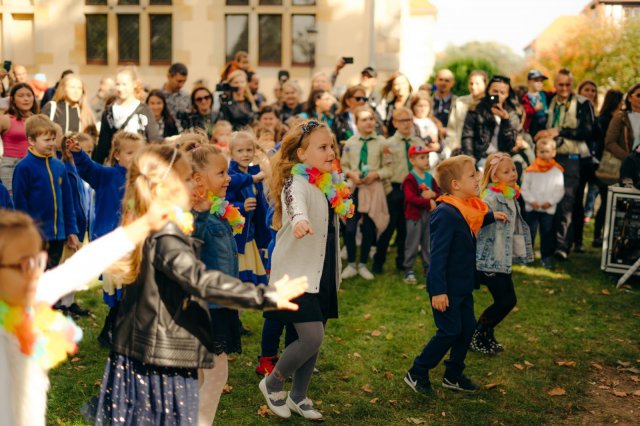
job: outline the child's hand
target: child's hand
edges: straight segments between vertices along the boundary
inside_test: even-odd
[[[437,205],[434,199],[430,199],[430,207],[431,211],[435,209],[437,206]]]
[[[449,302],[447,294],[442,294],[440,295],[434,296],[431,301],[432,305],[432,307],[438,311],[443,312],[448,308],[449,304]]]
[[[255,183],[260,182],[264,180],[266,176],[264,171],[261,171],[255,175],[253,175],[253,182]]]
[[[379,176],[377,172],[371,172],[363,179],[361,181],[362,184],[370,184],[374,182],[379,178]]]
[[[247,198],[244,203],[244,207],[245,211],[251,211],[255,210],[257,206],[257,202],[256,198],[252,197],[248,198]]]
[[[362,182],[359,175],[355,172],[348,172],[346,175],[348,179],[349,179],[356,185],[360,185]]]
[[[175,205],[167,200],[157,200],[152,202],[144,216],[151,231],[156,231],[161,229],[168,223],[169,219],[171,213],[175,211]]]
[[[72,152],[79,152],[81,149],[79,142],[73,139],[68,139],[66,145],[68,150]]]
[[[70,249],[75,252],[76,251],[80,249],[80,243],[78,238],[76,234],[72,234],[67,237],[67,239],[66,243],[69,248]]]
[[[531,206],[534,210],[538,210],[540,208],[540,204],[536,202],[530,202]]]
[[[430,189],[426,189],[428,190],[423,190],[421,195],[423,196],[421,197],[428,199],[432,199],[436,197],[436,193],[432,190]]]
[[[294,228],[293,233],[294,231],[294,236],[298,239],[300,239],[304,237],[308,234],[309,235],[314,235],[314,232],[308,221],[304,220],[303,220],[295,224]]]
[[[495,220],[499,221],[503,223],[507,223],[509,221],[509,217],[506,213],[502,212],[494,212],[494,216]]]
[[[541,205],[541,208],[547,210],[545,209],[549,209],[552,205],[548,202],[546,202]]]
[[[538,101],[534,107],[534,110],[537,112],[543,110],[544,106],[540,103]]]
[[[297,304],[289,302],[290,300],[295,298],[304,293],[308,286],[307,276],[305,276],[293,279],[289,279],[288,275],[286,275],[274,284],[276,291],[276,296],[277,308],[282,310],[283,309],[295,311],[299,308]]]

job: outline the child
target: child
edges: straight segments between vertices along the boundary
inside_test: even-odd
[[[550,270],[553,266],[551,261],[555,248],[554,219],[557,204],[561,201],[564,195],[564,184],[563,167],[556,162],[554,158],[556,154],[556,141],[551,138],[543,138],[536,143],[536,158],[531,166],[527,168],[523,174],[521,191],[525,204],[525,219],[530,229],[532,245],[534,242],[538,227],[540,225],[540,238],[541,260],[543,267]]]
[[[229,153],[229,143],[232,133],[233,129],[231,123],[225,120],[220,120],[215,123],[213,129],[213,133],[211,142],[216,148],[222,152],[228,159]]]
[[[537,70],[531,70],[528,74],[528,92],[522,97],[521,102],[525,110],[526,114],[524,129],[527,132],[533,137],[541,130],[545,129],[547,124],[548,102],[547,95],[543,90],[544,81],[549,78]]]
[[[123,228],[117,230],[80,250],[64,264],[43,274],[47,258],[40,232],[33,219],[23,213],[0,210],[0,411],[3,417],[3,424],[18,426],[45,425],[46,395],[49,385],[48,370],[60,363],[77,350],[77,343],[82,334],[70,319],[50,308],[53,303],[69,292],[82,289],[85,284],[119,258],[126,254],[152,230],[165,226],[168,211],[165,203],[154,203],[147,214]]]
[[[262,251],[266,251],[270,238],[266,223],[267,205],[262,182],[264,174],[257,165],[251,165],[255,157],[255,138],[251,132],[247,131],[234,132],[230,142],[230,154],[232,159],[229,166],[229,172],[232,182],[227,192],[227,200],[238,208],[245,219],[245,226],[242,233],[235,236],[239,254],[240,279],[246,282],[253,282],[257,284],[267,284],[267,278],[262,257]],[[252,176],[254,179],[246,179]],[[240,184],[235,183],[242,180]]]
[[[436,169],[436,177],[444,194],[439,199],[440,203],[432,215],[430,224],[431,240],[430,267],[427,278],[427,291],[430,297],[435,323],[438,329],[436,333],[418,356],[404,378],[405,383],[414,391],[425,394],[433,394],[428,372],[438,365],[447,352],[451,350],[449,359],[445,363],[445,371],[442,386],[449,389],[472,392],[479,387],[463,374],[465,358],[475,327],[473,291],[476,286],[476,237],[481,227],[493,223],[494,219],[506,220],[506,214],[499,212],[494,213],[478,198],[479,184],[474,158],[465,155],[461,155],[444,160]]]
[[[402,186],[404,194],[404,217],[406,221],[406,234],[404,264],[404,282],[415,285],[417,281],[413,269],[414,263],[419,250],[421,255],[425,276],[429,269],[430,241],[429,224],[431,213],[436,207],[435,199],[439,196],[440,191],[436,181],[428,171],[430,150],[422,146],[416,145],[410,148],[408,154],[411,167],[411,171],[405,178]],[[400,133],[400,128],[396,125],[397,130],[396,134]]]
[[[95,424],[183,424],[194,423],[198,415],[198,391],[197,368],[213,368],[213,336],[207,301],[230,307],[296,309],[288,300],[299,295],[306,285],[306,279],[287,281],[286,277],[274,286],[264,287],[246,283],[217,271],[209,270],[196,257],[194,245],[187,235],[193,225],[191,215],[178,210],[171,222],[150,236],[141,244],[112,271],[125,286],[116,324],[113,347],[104,372]],[[190,209],[190,194],[187,181],[191,179],[191,166],[177,149],[169,145],[150,145],[138,154],[132,163],[128,175],[122,223],[129,223],[144,214],[148,205],[155,200],[170,195],[181,210]]]
[[[144,139],[140,134],[120,131],[114,135],[108,160],[109,166],[104,166],[91,160],[88,154],[80,148],[79,139],[72,139],[69,148],[72,153],[76,167],[81,178],[90,185],[95,192],[95,219],[90,234],[90,240],[94,240],[115,229],[120,221],[122,203],[126,181],[126,175],[135,155],[144,145]],[[121,287],[116,285],[107,273],[103,277],[103,301],[111,308],[98,339],[103,345],[108,347],[111,343],[113,323],[117,314],[117,306],[121,296]]]
[[[228,165],[224,155],[214,147],[208,144],[205,136],[183,135],[176,141],[190,158],[193,172],[192,177],[192,189],[193,213],[195,217],[193,236],[203,241],[200,258],[208,269],[215,270],[234,277],[238,276],[237,246],[233,235],[241,232],[244,225],[244,219],[236,208],[224,200],[230,179],[227,173]],[[199,388],[199,424],[210,426],[214,421],[217,408],[223,389],[228,377],[228,354],[241,352],[240,322],[237,310],[225,308],[215,304],[208,304],[212,324],[214,367],[210,369],[202,369],[198,370]]]
[[[348,257],[348,265],[341,274],[344,279],[358,275],[367,280],[372,280],[375,276],[367,269],[366,264],[370,250],[376,238],[376,229],[378,235],[384,232],[389,222],[389,217],[386,196],[388,186],[388,181],[392,176],[391,162],[386,152],[386,140],[375,133],[376,121],[374,113],[368,106],[357,108],[354,112],[358,134],[349,138],[345,144],[343,155],[340,160],[341,167],[346,176],[356,188],[354,192],[354,201],[356,205],[356,214],[346,222],[344,238]],[[360,262],[356,265],[356,239],[357,227],[361,220],[362,241],[360,252]],[[363,195],[369,200],[377,200],[376,205],[370,202],[365,205]]]
[[[281,149],[274,159],[274,173],[271,182],[271,193],[280,197],[273,197],[275,210],[273,222],[278,231],[272,260],[271,281],[276,281],[288,273],[295,277],[306,276],[309,280],[306,292],[294,301],[301,307],[297,312],[267,312],[263,316],[287,323],[288,335],[296,335],[297,339],[289,344],[276,364],[271,374],[261,380],[259,387],[270,409],[279,417],[288,418],[292,411],[307,419],[318,420],[322,418],[322,414],[313,409],[313,403],[306,395],[323,338],[325,324],[329,318],[338,318],[337,294],[340,281],[339,236],[340,219],[352,217],[354,210],[347,187],[338,174],[332,173],[333,163],[338,151],[334,136],[328,126],[311,120],[287,132]],[[287,394],[283,391],[285,379],[293,376],[292,390]]]
[[[498,152],[490,155],[486,160],[482,184],[482,200],[496,213],[501,212],[509,217],[506,223],[495,223],[483,228],[478,235],[476,258],[476,265],[481,283],[487,286],[493,298],[493,304],[482,313],[472,339],[470,349],[489,356],[505,349],[494,337],[494,329],[509,313],[516,306],[516,297],[512,275],[512,263],[526,264],[534,260],[530,231],[520,212],[520,207],[517,199],[520,195],[517,179],[516,167],[509,154]]]
[[[418,137],[414,135],[413,116],[412,111],[404,106],[393,111],[393,120],[396,133],[386,140],[386,147],[390,155],[391,163],[390,167],[392,172],[391,181],[392,190],[387,195],[387,202],[389,213],[389,223],[377,242],[372,271],[374,273],[382,273],[391,237],[396,231],[396,242],[397,252],[395,264],[397,270],[402,271],[405,258],[405,244],[406,232],[404,212],[404,196],[402,188],[402,183],[411,169],[409,157],[409,149],[414,146],[425,146],[424,142]]]
[[[27,119],[25,126],[28,142],[30,146],[26,157],[17,164],[13,177],[13,193],[15,208],[27,213],[39,224],[46,242],[48,255],[48,269],[59,265],[65,243],[72,251],[78,251],[80,245],[71,189],[64,164],[55,157],[56,149],[56,127],[46,116],[39,114]]]

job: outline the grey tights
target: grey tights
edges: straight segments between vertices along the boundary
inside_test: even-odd
[[[291,398],[294,402],[298,403],[306,398],[307,391],[316,362],[319,350],[323,340],[324,334],[324,326],[321,321],[313,322],[295,323],[294,326],[298,335],[298,339],[286,347],[282,355],[279,359],[272,373],[266,378],[266,385],[269,392],[278,392],[283,390],[285,380],[293,374],[293,381],[290,394]]]

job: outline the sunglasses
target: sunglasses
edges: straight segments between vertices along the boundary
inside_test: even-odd
[[[35,272],[42,272],[46,269],[47,261],[48,257],[47,252],[43,251],[33,256],[23,258],[20,262],[11,264],[0,264],[0,269],[11,269],[19,271],[26,275],[31,274]]]
[[[364,96],[365,97],[361,96],[355,96],[354,99],[358,102],[362,102],[362,101],[366,102],[368,101],[368,97]]]
[[[195,101],[199,103],[199,102],[208,101],[212,99],[212,97],[211,95],[207,95],[203,97],[199,97],[195,98]]]

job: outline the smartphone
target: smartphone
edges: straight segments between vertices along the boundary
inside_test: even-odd
[[[491,105],[496,105],[500,103],[500,100],[498,95],[490,95],[489,100]]]
[[[354,62],[354,58],[352,57],[342,57],[342,61],[343,60],[345,64],[353,64]]]
[[[6,60],[5,59],[3,66],[3,67],[8,73],[11,69],[12,65],[12,61]]]

